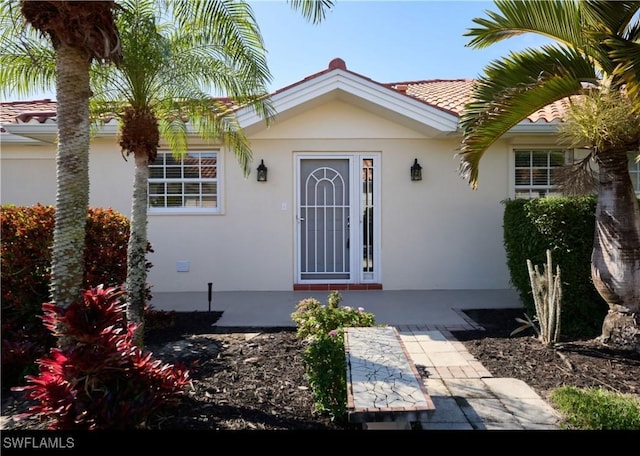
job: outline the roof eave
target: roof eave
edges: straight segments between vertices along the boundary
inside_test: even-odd
[[[29,140],[35,140],[36,142],[51,143],[55,143],[57,138],[58,130],[57,124],[53,123],[41,123],[37,122],[35,123],[9,124],[3,124],[2,126],[9,134]],[[12,142],[19,142],[21,141],[16,139]],[[28,143],[32,141],[24,141]]]
[[[333,96],[353,102],[382,115],[387,114],[403,118],[415,128],[423,130],[431,136],[438,136],[447,135],[456,131],[458,120],[457,116],[443,111],[385,86],[346,70],[336,69],[272,94],[270,100],[276,112],[276,117],[286,117],[287,112],[291,112],[305,105],[312,106],[314,102]],[[237,114],[240,124],[245,130],[260,124],[264,124],[264,119],[250,108],[240,108]]]
[[[561,122],[557,121],[550,121],[552,122],[540,121],[536,122],[524,121],[513,127],[508,133],[531,134],[558,134],[558,128]]]
[[[32,145],[36,145],[43,144],[42,140],[38,140],[22,136],[11,133],[8,130],[0,133],[0,143],[5,144],[17,144]]]

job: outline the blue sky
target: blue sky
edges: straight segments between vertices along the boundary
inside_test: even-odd
[[[293,10],[287,0],[250,0],[268,52],[267,59],[273,78],[269,88],[273,91],[291,84],[326,68],[332,59],[338,57],[345,61],[348,69],[382,83],[429,79],[474,78],[481,74],[484,67],[492,60],[508,54],[510,50],[519,50],[529,46],[538,47],[544,40],[536,35],[527,35],[496,44],[487,49],[477,50],[465,47],[470,39],[463,34],[474,25],[473,18],[485,16],[484,10],[494,10],[493,1],[467,0],[423,0],[401,1],[365,0],[336,0],[323,23],[315,25],[306,21],[299,12]],[[34,94],[31,98],[56,98],[54,93]]]
[[[532,34],[510,39],[482,50],[465,47],[470,38],[463,36],[467,29],[474,26],[473,18],[485,16],[484,11],[494,9],[492,1],[466,0],[416,0],[412,1],[352,0],[337,0],[324,21],[318,25],[310,24],[284,0],[259,0],[251,2],[268,51],[268,62],[273,78],[272,89],[278,89],[324,69],[333,58],[340,57],[345,61],[348,69],[381,82],[398,82],[411,80],[469,78],[477,77],[491,60],[507,55],[510,50],[519,50],[530,46],[537,47],[543,42],[542,38]]]

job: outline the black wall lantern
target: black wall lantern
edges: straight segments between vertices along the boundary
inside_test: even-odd
[[[422,168],[420,164],[419,165],[416,157],[413,164],[410,169],[411,175],[411,180],[414,181],[418,181],[422,180]]]
[[[267,168],[264,164],[264,160],[261,160],[261,164],[257,167],[257,181],[260,182],[266,182],[267,180]]]

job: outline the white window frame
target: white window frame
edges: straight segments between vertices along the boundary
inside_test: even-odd
[[[206,149],[193,149],[188,151],[187,154],[214,154],[216,158],[216,178],[205,178],[201,177],[197,178],[169,178],[165,177],[161,178],[151,178],[151,170],[153,166],[158,166],[158,162],[150,165],[150,172],[148,182],[148,191],[150,183],[215,183],[216,189],[215,193],[216,203],[216,207],[192,207],[188,206],[172,207],[152,207],[148,204],[152,194],[149,190],[148,195],[147,208],[148,214],[169,214],[167,215],[176,214],[182,215],[187,214],[222,214],[222,160],[223,154],[221,149],[217,148],[210,148]],[[165,150],[160,150],[157,155],[164,154],[171,155],[171,151]],[[181,167],[185,166],[182,162]],[[165,196],[167,194],[165,188]]]
[[[517,198],[527,198],[531,199],[549,196],[560,195],[556,187],[549,182],[547,184],[539,185],[530,184],[528,185],[516,185],[516,173],[518,169],[533,169],[533,167],[521,168],[516,166],[516,154],[519,152],[547,152],[547,154],[554,152],[564,152],[564,163],[567,164],[573,161],[574,151],[570,149],[566,149],[552,145],[539,145],[537,146],[522,146],[512,147],[511,154],[510,178],[512,197]],[[546,169],[550,169],[549,159],[549,155],[547,155],[547,165]],[[521,194],[526,191],[529,192],[527,196]],[[544,192],[544,195],[540,195],[540,192]]]
[[[636,194],[640,196],[640,161],[636,161],[636,156],[637,158],[639,152],[628,152],[629,158],[629,172]]]

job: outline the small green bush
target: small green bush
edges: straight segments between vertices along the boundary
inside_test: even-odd
[[[584,197],[552,197],[528,200],[520,199],[506,201],[503,221],[504,241],[511,283],[518,291],[528,314],[535,315],[535,306],[531,290],[530,279],[527,267],[527,259],[534,264],[546,263],[545,250],[551,250],[555,263],[562,269],[563,305],[561,323],[563,335],[571,337],[594,337],[600,333],[602,323],[608,309],[607,305],[594,287],[591,277],[591,257],[594,235],[596,198],[592,196]]]
[[[344,421],[346,417],[347,388],[346,381],[346,358],[344,348],[344,336],[343,327],[369,327],[375,325],[375,318],[373,314],[365,312],[363,308],[354,309],[348,306],[339,306],[342,298],[339,292],[334,291],[329,294],[327,306],[323,305],[314,298],[308,298],[300,301],[291,316],[297,327],[296,336],[307,343],[303,356],[307,378],[313,392],[316,410],[320,413],[327,413],[334,421]]]
[[[551,394],[550,399],[552,403],[565,417],[565,427],[577,430],[640,430],[640,401],[636,396],[618,394],[599,387],[589,388],[579,388],[571,386],[556,388]]]

